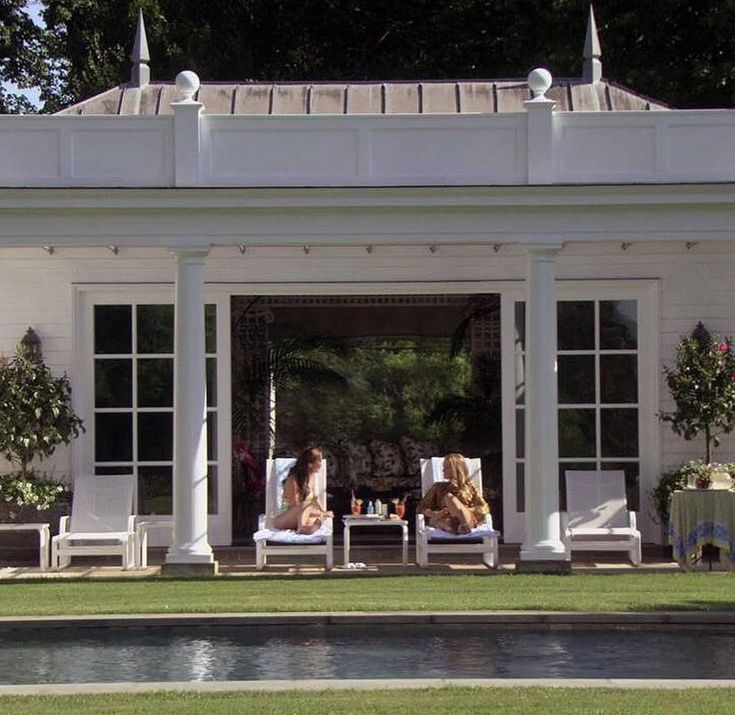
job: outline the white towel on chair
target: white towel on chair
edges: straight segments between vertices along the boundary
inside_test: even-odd
[[[485,538],[496,537],[500,536],[500,532],[496,530],[488,528],[484,523],[476,527],[466,534],[456,534],[434,527],[427,527],[428,539],[456,540],[462,539]]]
[[[294,530],[262,529],[253,534],[253,541],[269,541],[286,544],[315,544],[324,543],[326,539],[332,532],[329,526],[323,525],[320,529],[312,534],[300,534]]]

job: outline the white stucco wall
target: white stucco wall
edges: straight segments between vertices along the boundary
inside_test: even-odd
[[[462,293],[474,290],[469,282],[477,281],[477,291],[493,289],[486,282],[525,279],[524,253],[517,245],[502,244],[496,253],[490,246],[439,246],[432,253],[427,246],[378,246],[369,254],[365,247],[312,246],[307,255],[301,247],[249,248],[243,256],[236,247],[214,247],[207,261],[207,281],[219,291],[279,293],[453,292],[452,282],[462,281]],[[41,249],[0,248],[0,355],[10,355],[30,324],[41,335],[45,359],[55,373],[73,373],[73,285],[128,284],[133,293],[141,284],[173,282],[174,262],[165,249],[121,248],[117,256],[105,248],[60,248],[51,256]],[[655,279],[659,281],[659,373],[662,410],[672,406],[661,372],[662,364],[672,362],[677,341],[701,319],[712,332],[735,336],[735,288],[730,277],[735,273],[735,244],[724,242],[700,243],[687,248],[684,242],[635,243],[624,249],[619,242],[567,244],[558,261],[559,280]],[[661,465],[666,468],[703,454],[701,440],[686,442],[661,425]],[[70,449],[61,447],[42,467],[58,476],[70,473]],[[715,455],[718,460],[735,460],[735,438],[729,435]]]

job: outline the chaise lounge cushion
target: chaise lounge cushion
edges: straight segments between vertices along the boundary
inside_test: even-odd
[[[326,542],[326,536],[332,533],[331,524],[331,519],[329,523],[322,526],[319,530],[312,534],[301,534],[293,530],[261,529],[253,534],[253,541],[265,541],[282,544],[318,544]]]
[[[449,541],[466,540],[474,540],[489,537],[496,537],[500,536],[500,532],[483,524],[476,527],[467,534],[454,534],[435,527],[427,527],[427,532],[429,540],[445,540]]]

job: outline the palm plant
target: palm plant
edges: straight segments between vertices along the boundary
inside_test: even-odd
[[[252,438],[259,433],[268,433],[272,439],[274,432],[274,422],[271,415],[276,392],[280,389],[298,387],[335,387],[346,388],[349,383],[343,375],[319,360],[318,353],[326,353],[341,357],[347,354],[348,346],[344,340],[329,335],[306,335],[268,343],[264,350],[245,353],[239,365],[239,370],[235,377],[236,387],[234,392],[233,425],[236,433]]]

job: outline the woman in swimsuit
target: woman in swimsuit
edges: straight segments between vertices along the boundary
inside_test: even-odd
[[[443,476],[446,481],[434,483],[417,507],[417,513],[422,513],[428,520],[429,525],[455,534],[467,534],[479,524],[489,512],[489,506],[476,486],[470,480],[466,463],[462,455],[454,453],[447,456],[443,463]]]
[[[322,450],[318,447],[310,447],[300,454],[284,482],[282,502],[284,506],[281,512],[275,516],[273,524],[276,529],[291,529],[303,534],[312,534],[320,528],[324,519],[333,516],[332,511],[326,511],[315,496],[315,480],[322,463]]]

